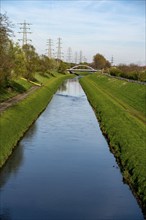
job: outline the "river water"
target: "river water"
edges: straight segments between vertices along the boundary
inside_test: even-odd
[[[76,79],[71,80],[67,80],[59,89],[46,109],[25,135],[16,148],[9,160],[0,173],[0,219],[3,220],[137,220],[144,219],[142,212],[127,185],[123,183],[122,177],[119,169],[114,157],[110,152],[107,142],[102,134],[93,111],[80,85]]]

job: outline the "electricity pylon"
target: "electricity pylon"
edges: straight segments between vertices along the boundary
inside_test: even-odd
[[[76,50],[75,55],[75,64],[79,63],[78,62],[78,55]]]
[[[72,59],[72,51],[71,47],[69,47],[67,53],[67,62],[70,63],[71,63]]]
[[[62,44],[61,41],[63,39],[59,38],[58,39],[57,46],[58,44],[57,49],[57,60],[61,60],[62,56],[61,47],[62,49],[61,44]]]
[[[29,42],[27,41],[32,41],[32,40],[27,38],[27,34],[31,34],[33,32],[27,31],[31,29],[27,26],[29,26],[32,25],[30,23],[26,23],[26,21],[22,22],[24,23],[19,23],[20,27],[20,31],[21,30],[23,31],[17,32],[21,34],[22,32],[22,39],[17,39],[20,41],[22,41],[22,46],[23,46]]]
[[[47,42],[48,47],[47,52],[48,50],[48,57],[51,58],[52,58],[52,39],[49,38]]]
[[[111,66],[113,66],[114,60],[114,59],[112,55],[111,62]]]
[[[82,51],[80,51],[80,59],[79,57],[80,61],[78,62],[82,63],[83,55],[82,56]]]

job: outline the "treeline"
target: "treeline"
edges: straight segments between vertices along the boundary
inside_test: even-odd
[[[127,65],[123,64],[121,64],[115,67],[111,67],[108,71],[109,74],[115,76],[121,77],[129,79],[136,80],[144,82],[146,82],[146,67],[139,66],[134,64]]]
[[[21,47],[16,43],[12,42],[11,37],[14,35],[12,30],[13,26],[6,14],[0,14],[0,86],[5,88],[10,86],[11,81],[14,79],[22,76],[28,80],[35,80],[35,73],[38,72],[43,75],[49,74],[52,75],[54,71],[61,73],[65,73],[65,70],[70,67],[76,65],[73,63],[69,64],[62,61],[61,60],[51,59],[44,55],[39,55],[33,45],[28,44]],[[102,69],[102,71],[108,73],[112,75],[146,82],[146,66],[142,67],[134,64],[127,65],[123,64],[116,66],[111,66],[111,63],[101,54],[97,53],[93,58],[93,62],[91,64],[85,63],[84,64],[90,65],[96,69]]]
[[[134,64],[124,65],[126,64],[120,64],[116,66],[112,66],[110,62],[102,55],[98,53],[93,58],[93,63],[90,65],[96,69],[102,70],[105,73],[107,73],[111,75],[125,78],[135,80],[146,82],[146,66],[141,66]]]
[[[68,68],[67,64],[60,60],[50,59],[47,56],[43,55],[38,55],[33,45],[28,44],[24,45],[21,48],[18,44],[13,43],[11,39],[9,39],[13,36],[13,32],[12,30],[13,26],[6,14],[0,14],[0,68],[0,86],[4,87],[8,87],[12,80],[21,76],[29,80],[35,80],[34,76],[36,72],[39,72],[44,75],[47,74],[51,74],[55,71],[62,73]]]

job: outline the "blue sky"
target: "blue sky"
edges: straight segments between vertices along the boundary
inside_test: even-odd
[[[23,36],[17,33],[19,31],[19,27],[18,23],[25,20],[29,23],[31,23],[31,31],[33,32],[30,36],[33,44],[40,54],[44,54],[47,47],[46,43],[48,38],[52,38],[54,50],[56,50],[58,37],[62,37],[62,50],[64,53],[64,59],[66,60],[68,47],[72,47],[72,57],[74,61],[74,52],[82,50],[83,54],[87,59],[88,62],[91,62],[93,57],[96,53],[100,53],[110,60],[113,55],[115,64],[124,63],[136,63],[141,65],[145,65],[145,24],[146,20],[145,15],[145,0],[70,0],[66,1],[42,0],[19,0],[15,1],[1,0],[1,12],[7,12],[8,17],[15,25],[14,31],[16,36],[13,41],[16,41]]]

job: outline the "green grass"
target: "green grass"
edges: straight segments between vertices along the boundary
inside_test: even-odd
[[[5,87],[7,88],[1,87],[0,90],[0,102],[2,102],[17,95],[17,94],[25,92],[32,87],[33,84],[22,78],[18,78],[20,79],[16,79],[10,82],[9,85],[10,86]]]
[[[43,86],[27,97],[27,98],[15,105],[14,105],[1,114],[0,123],[0,167],[2,167],[12,152],[14,147],[26,131],[37,118],[39,114],[43,111],[51,99],[58,87],[65,79],[70,77],[69,75],[67,76],[57,74],[59,75],[56,77],[42,79],[44,82],[45,86]]]
[[[94,74],[80,79],[81,84],[83,88],[86,93],[89,100],[94,109],[98,119],[99,119],[100,125],[103,132],[106,136],[108,138],[109,144],[116,157],[120,163],[122,168],[123,175],[137,195],[140,199],[143,207],[146,208],[146,171],[145,173],[146,165],[146,136],[145,138],[146,129],[144,121],[143,122],[145,103],[144,99],[145,95],[144,92],[145,90],[143,85],[132,84],[130,83],[122,84],[126,82],[115,79],[109,79],[108,77],[98,74]],[[137,113],[135,116],[135,110]]]
[[[48,74],[45,74],[44,76],[38,73],[36,73],[35,76],[36,80],[43,84],[46,84],[49,80],[49,79],[53,77]],[[58,73],[58,75],[59,75],[59,74]]]
[[[56,72],[52,72],[51,75],[47,73],[43,75],[39,74],[40,73],[35,73],[34,81],[29,81],[22,77],[16,78],[18,79],[11,80],[7,86],[8,87],[1,87],[0,90],[0,102],[6,101],[6,100],[11,98],[17,95],[18,94],[23,93],[27,91],[33,86],[43,84],[47,83],[50,78],[60,76],[58,75],[62,75]]]
[[[91,75],[90,79],[97,83],[98,85],[102,85],[102,87],[106,93],[110,93],[112,96],[116,98],[117,97],[122,104],[122,102],[126,105],[127,105],[135,110],[137,110],[141,115],[146,116],[146,86],[144,85],[139,84],[125,81],[124,80],[120,80],[102,75],[101,77],[101,74],[93,74],[95,75]]]

